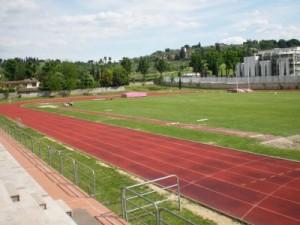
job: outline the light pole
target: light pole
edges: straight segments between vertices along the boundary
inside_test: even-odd
[[[248,88],[248,92],[250,89],[250,71],[251,71],[249,67],[248,74],[247,72],[248,76],[247,78]]]

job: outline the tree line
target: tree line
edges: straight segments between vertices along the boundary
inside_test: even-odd
[[[42,84],[41,89],[44,90],[58,91],[63,90],[70,90],[78,88],[108,87],[115,86],[127,85],[129,81],[128,75],[129,77],[130,69],[124,64],[112,63],[110,57],[98,61],[97,63],[91,60],[87,62],[74,62],[55,60],[40,60],[36,58],[26,58],[24,59],[18,58],[3,60],[0,59],[0,77],[2,81],[10,81],[37,78]],[[126,58],[121,61],[131,61]]]
[[[300,41],[296,39],[290,40],[263,40],[259,41],[255,40],[249,40],[241,45],[228,45],[217,43],[212,46],[201,47],[201,42],[193,46],[185,45],[178,50],[165,49],[165,51],[158,51],[148,56],[130,59],[126,57],[122,58],[119,62],[113,62],[111,57],[105,57],[97,61],[91,60],[87,62],[73,62],[57,60],[43,60],[35,58],[27,58],[0,59],[0,79],[3,81],[21,80],[31,78],[35,78],[42,82],[41,89],[57,91],[62,90],[69,90],[77,88],[82,88],[105,87],[127,85],[131,79],[130,75],[135,71],[141,74],[141,81],[146,81],[148,72],[153,72],[158,74],[155,79],[159,84],[162,80],[164,71],[174,71],[180,76],[185,69],[187,68],[204,76],[216,75],[217,76],[228,76],[233,75],[236,64],[242,61],[243,57],[252,55],[259,50],[300,46]]]

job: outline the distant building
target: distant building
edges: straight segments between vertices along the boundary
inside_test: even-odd
[[[236,75],[240,77],[271,76],[296,76],[296,75],[300,76],[300,47],[294,47],[292,48],[277,48],[270,50],[260,51],[253,56],[248,57],[244,57],[244,62],[236,65]]]
[[[40,83],[37,79],[33,78],[34,79],[29,79],[14,81],[8,81],[0,82],[0,88],[3,89],[15,89],[18,91],[35,91],[39,89]]]

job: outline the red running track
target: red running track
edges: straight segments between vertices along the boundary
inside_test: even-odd
[[[78,119],[23,108],[16,104],[11,105],[0,105],[0,113],[14,119],[20,118],[24,124],[60,141],[79,149],[146,179],[151,179],[170,174],[177,174],[180,178],[181,190],[184,195],[207,206],[251,224],[264,225],[300,225],[300,163],[286,160],[272,158],[204,144],[151,134],[113,126],[90,122]]]

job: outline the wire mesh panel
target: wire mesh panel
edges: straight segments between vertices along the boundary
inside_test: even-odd
[[[88,193],[92,195],[96,190],[96,179],[94,170],[82,163],[78,162],[76,162],[77,183],[77,185],[87,192]]]
[[[162,190],[169,191],[165,193],[171,192],[177,196],[177,208],[179,211],[181,207],[180,194],[179,179],[175,174],[167,176],[145,182],[140,184],[132,185],[127,187],[122,190],[122,210],[124,219],[131,222],[138,219],[142,219],[149,224],[153,224],[157,225],[160,223],[159,216],[158,206],[170,200],[167,196],[158,195],[157,192],[149,188],[149,185],[155,184],[160,186]]]
[[[69,180],[76,184],[76,180],[77,180],[76,176],[76,172],[75,161],[74,159],[68,156],[64,155],[62,155],[61,164],[62,162],[62,175],[66,177]]]

